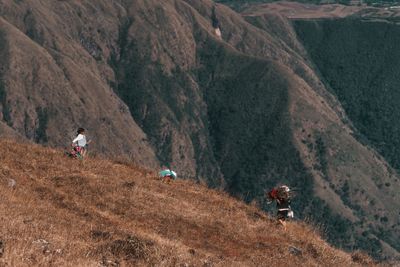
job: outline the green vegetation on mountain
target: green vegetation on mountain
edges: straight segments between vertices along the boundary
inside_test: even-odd
[[[317,197],[311,197],[314,183],[311,175],[304,165],[296,148],[291,140],[290,117],[288,110],[288,82],[280,69],[271,61],[249,57],[225,46],[210,37],[203,40],[204,36],[199,33],[196,37],[198,43],[196,55],[200,66],[187,73],[176,67],[171,76],[163,72],[159,65],[153,63],[145,47],[137,47],[130,37],[121,43],[127,44],[122,50],[124,60],[112,63],[118,74],[118,85],[114,88],[129,107],[135,119],[149,137],[151,142],[160,149],[156,152],[160,161],[165,164],[171,162],[172,133],[162,130],[167,120],[175,128],[187,118],[205,126],[205,128],[191,134],[197,160],[203,164],[198,170],[198,177],[204,177],[210,187],[222,186],[211,168],[207,170],[208,165],[218,165],[224,178],[224,185],[228,192],[248,202],[257,201],[263,209],[273,212],[275,208],[266,203],[264,190],[279,184],[287,183],[299,192],[293,204],[297,218],[307,218],[317,224],[324,225],[327,239],[338,246],[347,249],[359,246],[351,239],[354,228],[347,220],[331,211],[326,202]],[[202,99],[198,100],[195,92],[191,91],[192,85],[190,81],[195,81],[200,85]],[[207,136],[211,150],[205,155],[201,142],[202,136]],[[176,101],[176,95],[193,95],[185,105]],[[204,101],[207,108],[198,116],[198,111],[193,107]]]
[[[400,149],[400,123],[398,119],[400,115],[400,82],[397,77],[400,70],[400,53],[396,47],[400,40],[400,26],[384,22],[368,22],[356,19],[343,19],[341,20],[331,20],[309,21],[299,20],[294,23],[298,36],[303,42],[309,54],[323,78],[326,85],[338,97],[355,128],[355,137],[365,144],[377,150],[395,169],[400,170],[400,160],[398,156]],[[379,242],[369,242],[368,247],[363,244],[364,238],[373,235],[378,237],[397,249],[400,249],[400,245],[394,236],[383,229],[378,227],[368,233],[364,232],[359,243],[363,249],[370,249],[373,243],[378,246]],[[349,203],[348,184],[345,183],[341,190],[343,201]],[[381,191],[386,187],[391,187],[390,183],[377,182],[377,186]],[[375,220],[385,223],[388,219],[375,214]]]
[[[361,5],[361,2],[369,6],[378,7],[385,7],[396,6],[400,4],[400,0],[365,0],[361,1],[341,0],[290,0],[290,2],[293,2],[309,4],[323,5],[332,4],[340,4],[349,6],[353,5]],[[219,3],[224,4],[238,11],[241,11],[251,5],[255,5],[267,3],[277,2],[280,0],[216,0],[215,2]]]
[[[239,11],[244,8],[249,6],[250,5],[260,4],[267,3],[276,2],[279,0],[216,0],[215,2],[227,5],[234,9]],[[305,3],[316,4],[328,4],[326,3],[332,4],[336,3],[345,5],[349,5],[351,1],[349,0],[295,0],[297,1],[292,1],[295,2]],[[369,1],[372,3],[378,2],[376,1]]]
[[[398,75],[400,68],[400,51],[396,48],[396,44],[400,43],[400,26],[383,22],[366,22],[359,20],[345,19],[343,20],[322,20],[317,22],[305,21],[297,21],[295,24],[298,35],[303,41],[309,54],[312,58],[329,88],[337,95],[352,122],[357,130],[357,135],[359,139],[377,149],[396,169],[400,169],[400,121],[400,82]]]
[[[227,5],[236,10],[240,10],[243,6],[246,6],[250,4],[254,4],[269,3],[274,1],[272,0],[216,0],[215,2]]]

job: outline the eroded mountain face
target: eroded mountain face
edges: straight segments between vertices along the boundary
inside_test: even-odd
[[[399,60],[400,54],[396,47],[400,40],[400,28],[396,24],[383,21],[379,22],[364,21],[352,19],[343,19],[341,20],[326,20],[317,22],[303,21],[296,21],[295,25],[299,36],[304,43],[310,56],[316,64],[326,82],[341,102],[352,122],[365,142],[375,147],[397,170],[400,166],[400,161],[398,157],[400,146],[400,129],[398,121],[400,110],[398,103],[400,94],[398,75],[400,68]]]
[[[326,226],[328,239],[341,247],[349,248],[358,247],[381,256],[397,256],[399,231],[398,218],[398,176],[379,154],[353,137],[355,127],[346,115],[339,101],[326,89],[290,21],[277,14],[243,17],[224,6],[217,5],[213,14],[213,3],[205,0],[131,1],[10,1],[0,3],[0,76],[1,133],[9,136],[14,133],[36,142],[57,146],[68,144],[78,126],[86,127],[94,142],[90,149],[111,155],[124,155],[148,167],[169,165],[185,177],[203,180],[213,187],[222,187],[247,201],[257,200],[264,208],[269,209],[263,199],[264,190],[278,183],[286,183],[299,191],[293,205],[300,218],[310,217]],[[222,37],[216,36],[212,16],[218,17]]]
[[[59,146],[68,144],[78,125],[88,129],[88,133],[95,141],[94,149],[114,155],[126,154],[141,162],[156,166],[158,162],[146,136],[131,117],[128,107],[115,94],[107,83],[115,75],[106,62],[114,46],[113,40],[118,38],[118,14],[124,10],[117,5],[99,3],[95,6],[87,5],[85,10],[84,4],[59,1],[38,2],[34,1],[1,1],[1,52],[2,57],[1,68],[1,87],[2,120],[18,133],[36,142]],[[110,21],[113,15],[115,22]]]

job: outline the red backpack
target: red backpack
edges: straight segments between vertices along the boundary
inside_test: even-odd
[[[278,189],[274,188],[268,193],[268,197],[271,199],[277,199],[278,197]]]
[[[289,199],[291,195],[290,194],[290,189],[286,186],[281,186],[277,188],[273,188],[268,194],[268,196],[271,200],[282,199]]]

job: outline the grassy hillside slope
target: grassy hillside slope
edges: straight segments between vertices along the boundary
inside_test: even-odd
[[[35,1],[3,1],[0,8],[0,54],[2,58],[0,72],[0,119],[17,134],[35,142],[62,146],[74,136],[77,126],[89,129],[90,135],[97,140],[96,151],[111,154],[116,150],[144,164],[156,166],[158,162],[151,147],[147,141],[145,135],[132,118],[127,107],[108,86],[106,77],[111,74],[102,62],[97,62],[94,55],[93,44],[87,38],[78,18],[72,21],[67,8],[62,2],[42,3]],[[116,32],[109,24],[102,22],[103,27],[108,27],[109,35]],[[109,13],[116,12],[109,3],[105,9]],[[57,16],[57,12],[64,14],[64,20]]]
[[[0,156],[0,241],[3,251],[0,256],[0,264],[8,266],[166,266],[284,266],[290,265],[307,266],[360,266],[373,265],[370,260],[360,254],[350,255],[332,248],[319,237],[311,227],[296,222],[290,223],[286,232],[258,208],[249,206],[222,193],[188,181],[179,180],[170,184],[161,183],[151,171],[141,169],[123,162],[89,158],[83,162],[66,158],[61,151],[30,145],[0,140],[4,152]],[[290,253],[290,245],[300,249],[300,254]],[[17,183],[10,186],[11,178]]]

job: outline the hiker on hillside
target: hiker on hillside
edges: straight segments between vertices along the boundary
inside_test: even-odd
[[[87,141],[85,134],[85,129],[83,128],[78,128],[76,137],[72,142],[73,151],[71,152],[71,156],[82,159],[86,154],[86,148],[90,141]]]
[[[283,185],[276,188],[273,188],[269,193],[268,191],[267,197],[269,201],[269,203],[273,202],[275,200],[277,204],[277,218],[279,223],[284,226],[285,230],[286,228],[286,219],[291,218],[293,218],[294,215],[292,210],[290,206],[291,202],[291,191],[288,186],[284,185]]]
[[[168,168],[164,168],[163,170],[159,172],[159,176],[162,180],[164,182],[169,184],[171,181],[176,179],[177,177],[177,176],[176,172],[173,171]]]

